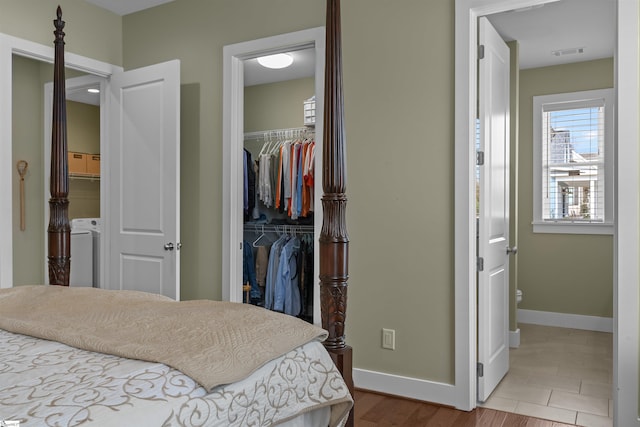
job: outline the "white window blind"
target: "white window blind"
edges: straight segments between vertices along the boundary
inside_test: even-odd
[[[613,186],[613,90],[601,90],[534,97],[534,232],[604,233],[612,232]],[[611,228],[595,231],[598,225],[606,225]]]
[[[542,143],[543,155],[543,207],[542,220],[556,220],[594,222],[604,222],[604,187],[605,181],[604,170],[604,100],[602,99],[599,106],[564,109],[555,109],[543,112],[543,139]]]

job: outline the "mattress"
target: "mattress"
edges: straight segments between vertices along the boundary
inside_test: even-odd
[[[0,421],[19,421],[19,426],[121,426],[125,425],[148,426],[305,426],[320,425],[343,426],[353,401],[339,373],[321,342],[311,341],[263,365],[248,377],[234,383],[217,386],[209,392],[191,378],[179,371],[161,363],[149,362],[83,350],[60,343],[0,330]]]

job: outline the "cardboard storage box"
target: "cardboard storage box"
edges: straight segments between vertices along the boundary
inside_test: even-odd
[[[100,173],[100,155],[98,154],[89,154],[85,156],[87,157],[86,167],[86,170],[87,174],[94,175],[99,175]]]
[[[73,152],[68,152],[68,165],[70,174],[87,174],[87,155],[83,153]]]

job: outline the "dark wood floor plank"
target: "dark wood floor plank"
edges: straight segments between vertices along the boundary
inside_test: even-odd
[[[435,405],[423,403],[417,403],[417,410],[413,411],[411,416],[406,420],[405,425],[409,427],[410,426],[421,426],[426,425],[429,420],[433,418],[438,409]]]
[[[430,418],[426,424],[423,425],[426,427],[453,427],[458,417],[460,416],[461,412],[451,408],[443,407],[439,407],[433,417]]]
[[[407,399],[392,397],[386,397],[360,417],[367,421],[378,421],[382,420],[382,425],[386,424],[398,426],[405,425],[406,420],[412,415],[413,411],[417,410],[418,403]]]
[[[475,427],[502,427],[507,414],[503,412],[485,408],[477,409],[480,413],[480,415]]]
[[[531,418],[527,417],[528,419],[526,426],[527,427],[553,427],[554,423],[552,421],[539,419],[535,418]]]
[[[452,408],[404,398],[356,389],[355,394],[355,427],[384,427],[388,426],[405,427],[575,427],[572,425],[555,422],[484,408],[478,408],[472,411],[460,411]]]
[[[384,399],[387,397],[379,394],[363,392],[359,390],[355,390],[355,400],[357,403],[354,408],[354,415],[355,419],[361,419],[370,409],[374,407]]]
[[[507,413],[503,423],[503,427],[532,427],[529,423],[530,419],[529,417],[522,415],[510,413]],[[551,424],[540,424],[540,427],[551,427]],[[540,419],[535,421],[541,421]]]
[[[475,410],[473,411],[457,411],[460,412],[456,419],[450,427],[475,427],[479,421],[480,415],[480,411]]]

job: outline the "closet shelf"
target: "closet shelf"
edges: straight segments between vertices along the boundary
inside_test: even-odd
[[[314,126],[303,126],[305,127],[263,130],[265,131],[245,132],[244,135],[244,140],[268,140],[272,138],[300,138],[311,134],[315,135],[315,131]]]
[[[100,175],[98,174],[84,174],[70,173],[69,175],[69,179],[72,180],[81,180],[96,181],[100,181]]]
[[[268,224],[248,223],[244,223],[244,231],[266,232],[287,233],[314,233],[314,225],[283,224]]]

